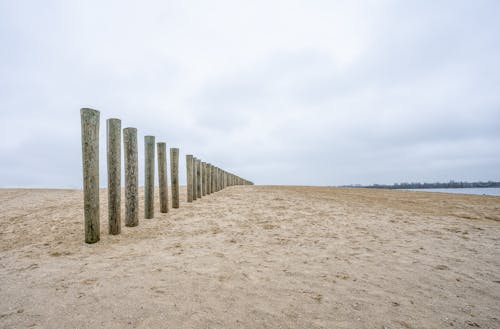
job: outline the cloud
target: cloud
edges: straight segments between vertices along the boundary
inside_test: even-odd
[[[262,184],[310,184],[329,185],[460,179],[499,179],[500,137],[496,124],[500,119],[500,66],[497,60],[500,56],[499,22],[500,4],[494,1],[410,1],[403,3],[395,1],[360,2],[344,1],[258,1],[245,3],[189,1],[178,2],[146,1],[77,2],[49,1],[44,3],[7,1],[0,4],[0,37],[6,51],[0,53],[0,153],[0,181],[2,186],[81,187],[80,107],[92,107],[101,110],[101,184],[105,185],[105,118],[121,117],[123,126],[138,127],[140,162],[142,166],[143,135],[152,135],[181,150],[181,182],[185,182],[183,156],[189,153]]]

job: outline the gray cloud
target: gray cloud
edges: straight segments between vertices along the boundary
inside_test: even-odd
[[[372,2],[328,1],[254,2],[245,5],[227,1],[217,1],[209,5],[200,1],[172,2],[151,1],[141,2],[24,2],[8,1],[0,3],[0,37],[6,51],[0,52],[0,178],[1,186],[81,187],[79,108],[92,107],[101,110],[101,184],[105,185],[105,118],[121,117],[123,127],[132,126],[139,128],[140,156],[142,161],[142,136],[151,135],[181,149],[181,158],[190,153],[262,184],[305,184],[336,185],[354,183],[390,183],[398,181],[475,180],[499,179],[500,135],[497,126],[500,121],[500,71],[499,4],[495,1],[384,1]]]

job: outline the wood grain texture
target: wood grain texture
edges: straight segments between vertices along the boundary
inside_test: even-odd
[[[155,136],[144,136],[145,148],[145,176],[144,199],[144,215],[145,219],[149,219],[154,217],[154,179],[155,167],[154,169],[155,161]]]
[[[197,181],[196,190],[197,198],[201,198],[202,197],[201,188],[202,184],[201,177],[201,160],[197,159],[196,162],[196,183]]]
[[[193,173],[193,201],[196,201],[197,199],[197,168],[196,170],[197,158],[195,157],[193,157],[193,167],[192,165]]]
[[[166,143],[160,142],[157,145],[158,167],[159,192],[160,204],[160,213],[167,213],[169,209],[168,208],[168,179],[167,168],[166,147]]]
[[[125,176],[125,226],[132,227],[137,226],[139,223],[138,217],[139,209],[138,180],[138,155],[137,132],[136,128],[130,127],[123,129],[124,164]]]
[[[193,202],[193,156],[191,155],[186,155],[186,172],[187,198],[187,202]]]
[[[202,196],[206,196],[206,184],[207,186],[206,179],[206,164],[205,162],[201,162],[201,167],[202,185]]]
[[[107,160],[108,182],[108,232],[113,235],[120,234],[121,230],[121,119],[111,118],[107,120]]]
[[[85,243],[94,243],[100,241],[99,194],[99,130],[100,112],[89,108],[83,108],[79,111],[81,115],[82,153],[83,179],[84,205],[84,217],[85,239]]]
[[[172,200],[172,208],[179,208],[179,177],[178,173],[179,153],[179,149],[177,148],[171,148],[170,151],[171,173],[171,178]]]

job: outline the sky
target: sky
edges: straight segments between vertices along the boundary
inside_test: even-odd
[[[120,118],[124,127],[138,128],[140,185],[143,181],[144,158],[143,135],[153,135],[169,147],[180,147],[180,182],[185,183],[185,155],[190,154],[261,185],[336,185],[410,182],[500,180],[500,1],[462,0],[271,1],[218,1],[70,1],[0,0],[0,187],[37,187],[82,188],[80,108],[88,107],[100,110],[100,180],[103,187],[106,183],[106,118]]]

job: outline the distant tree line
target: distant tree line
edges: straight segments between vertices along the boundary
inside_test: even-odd
[[[452,180],[448,182],[423,183],[417,182],[408,183],[406,182],[401,183],[397,183],[390,185],[379,184],[367,185],[359,185],[361,184],[341,186],[344,187],[372,188],[383,189],[424,189],[447,188],[487,188],[496,187],[500,188],[500,182],[489,181],[485,182],[457,182]]]

